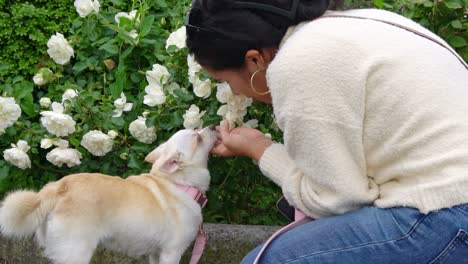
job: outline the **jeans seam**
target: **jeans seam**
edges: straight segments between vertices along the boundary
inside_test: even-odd
[[[397,225],[400,229],[403,233],[405,231],[403,231],[404,229],[397,220],[393,213],[393,212],[390,208],[390,213],[392,217],[392,218]]]
[[[316,252],[312,254],[305,255],[292,259],[286,260],[283,264],[291,263],[305,258],[319,255],[329,253],[357,248],[373,245],[383,244],[385,243],[392,242],[396,242],[401,240],[406,239],[412,235],[412,234],[420,224],[430,213],[425,215],[416,221],[416,222],[406,234],[396,239],[385,240],[381,241],[362,244],[360,245],[345,247],[337,249],[327,250],[319,252]]]

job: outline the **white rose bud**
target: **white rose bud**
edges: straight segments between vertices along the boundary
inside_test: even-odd
[[[116,130],[111,130],[110,131],[109,130],[107,134],[111,139],[115,139],[118,135],[118,132],[114,131]]]
[[[36,74],[33,78],[34,85],[35,84],[39,86],[43,86],[42,85],[46,84],[46,82],[44,78],[43,79],[43,74],[39,72],[39,73]]]
[[[50,148],[51,147],[55,144],[56,140],[48,138],[44,138],[43,140],[42,138],[40,144],[41,148],[46,149]]]
[[[39,102],[41,106],[41,107],[45,108],[49,108],[49,107],[51,104],[51,99],[47,97],[42,97],[39,101]]]
[[[76,90],[71,89],[67,89],[62,96],[62,102],[66,100],[72,101],[70,100],[77,96],[78,96],[78,91]]]

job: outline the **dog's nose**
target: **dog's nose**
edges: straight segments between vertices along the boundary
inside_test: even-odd
[[[211,125],[210,127],[209,125],[209,129],[215,131],[216,130],[216,126],[215,125]]]

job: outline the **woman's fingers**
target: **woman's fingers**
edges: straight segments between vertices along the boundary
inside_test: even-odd
[[[221,139],[225,139],[229,134],[229,122],[226,120],[225,119],[222,125],[221,125],[219,129],[219,133],[221,137]]]

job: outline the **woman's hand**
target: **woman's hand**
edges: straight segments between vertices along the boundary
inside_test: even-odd
[[[218,139],[211,151],[212,154],[225,157],[236,156],[244,156],[249,157],[257,161],[260,159],[264,152],[273,142],[261,132],[258,130],[250,128],[239,127],[231,130],[229,127],[229,122],[225,120],[223,125],[216,127]]]

